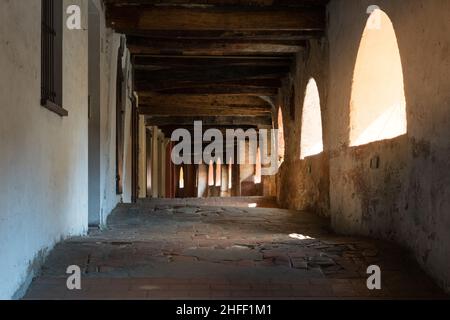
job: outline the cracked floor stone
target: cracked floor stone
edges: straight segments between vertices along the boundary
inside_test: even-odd
[[[424,274],[407,252],[390,243],[355,237],[342,237],[331,232],[328,221],[309,213],[270,208],[250,208],[231,203],[227,207],[223,203],[204,200],[186,202],[154,200],[141,202],[136,205],[120,205],[109,218],[107,230],[92,232],[89,236],[72,238],[57,245],[48,257],[40,275],[33,282],[24,298],[29,299],[259,299],[360,298],[403,298],[447,299],[446,295]],[[70,292],[66,287],[66,268],[70,265],[79,265],[82,271],[82,290]],[[382,273],[382,291],[367,290],[367,267],[374,264],[380,266]]]

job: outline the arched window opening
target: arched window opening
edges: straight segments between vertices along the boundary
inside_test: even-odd
[[[208,186],[213,186],[215,185],[214,174],[214,167],[213,162],[214,161],[210,160],[208,171]]]
[[[285,146],[284,127],[283,116],[281,107],[279,107],[278,110],[278,155],[279,164],[280,166],[283,162],[285,157]]]
[[[256,184],[260,184],[262,181],[262,171],[261,158],[261,154],[260,147],[258,147],[256,157],[256,163],[255,170],[254,183]]]
[[[216,180],[215,185],[216,187],[220,187],[222,184],[222,165],[220,157],[217,161],[216,166]]]
[[[407,133],[406,102],[401,59],[396,36],[392,23],[388,16],[381,9],[375,9],[369,18],[363,34],[355,66],[350,106],[350,146],[357,146],[397,137]]]
[[[311,78],[308,83],[306,88],[302,114],[301,133],[301,139],[300,158],[304,159],[307,157],[319,154],[323,152],[322,120],[321,113],[320,97],[317,85],[315,80]]]
[[[179,187],[180,189],[184,189],[184,172],[183,167],[180,168],[179,179]]]
[[[232,165],[233,161],[231,157],[230,156],[230,160],[228,166],[228,189],[231,190],[233,186],[232,177],[233,179],[232,172]]]

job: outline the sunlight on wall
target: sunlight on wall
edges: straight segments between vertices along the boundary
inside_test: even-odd
[[[323,150],[322,125],[321,113],[320,98],[316,82],[312,77],[308,83],[306,89],[302,115],[301,138],[300,158],[304,159],[309,156],[320,154]]]
[[[214,161],[210,160],[208,171],[208,184],[209,186],[213,186],[215,185],[214,180],[214,167],[213,162]]]
[[[180,189],[184,189],[184,172],[183,167],[180,168],[179,181],[179,187]]]
[[[256,184],[260,184],[262,181],[262,170],[261,157],[261,153],[260,148],[259,146],[257,150],[256,161],[255,170],[254,183]]]
[[[401,60],[396,36],[392,23],[389,18],[383,11],[376,9],[370,16],[362,37],[355,67],[350,108],[350,145],[355,146],[367,144],[371,142],[394,138],[407,133],[406,104]]]
[[[285,144],[284,129],[283,116],[282,112],[281,107],[279,107],[278,112],[278,152],[279,166],[283,163],[285,155]]]
[[[231,190],[233,186],[232,177],[232,164],[233,160],[230,156],[230,160],[228,166],[228,189]]]
[[[216,181],[215,186],[220,187],[222,184],[222,166],[221,159],[219,158],[216,164]]]

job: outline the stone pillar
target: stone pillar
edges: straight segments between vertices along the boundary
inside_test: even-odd
[[[166,138],[165,137],[163,133],[161,133],[161,140],[160,144],[161,148],[161,156],[160,177],[160,197],[165,198],[167,197],[166,190],[166,161],[170,161],[170,159],[167,159],[166,153],[168,144],[171,140]]]
[[[155,125],[153,128],[152,126],[152,156],[151,154],[152,160],[152,197],[154,198],[158,198],[159,190],[159,182],[158,184],[159,178],[158,179],[159,171],[159,163],[158,158],[159,160],[158,139],[158,129]]]
[[[229,175],[228,169],[228,165],[224,164],[222,167],[221,174],[222,172],[221,191],[221,197],[229,197],[230,195],[230,193],[228,188],[229,180],[228,173]]]
[[[203,163],[200,163],[198,167],[198,195],[196,195],[200,198],[206,197],[207,196],[208,184],[208,166]]]
[[[163,176],[165,167],[164,160],[165,156],[164,143],[164,136],[160,129],[159,131],[158,129],[158,197],[163,199],[165,191],[163,188],[163,180],[164,180]]]

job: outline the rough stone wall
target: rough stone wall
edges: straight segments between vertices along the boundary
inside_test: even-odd
[[[285,143],[285,156],[278,175],[277,192],[280,205],[287,208],[301,210],[312,210],[324,216],[329,216],[329,177],[328,156],[327,152],[301,160],[300,155],[302,108],[305,96],[306,86],[312,77],[317,84],[321,101],[322,118],[323,128],[325,128],[327,119],[325,111],[327,98],[327,43],[325,38],[319,41],[311,41],[304,52],[297,54],[296,64],[292,67],[291,78],[285,80],[278,99],[277,107],[282,108]],[[291,115],[291,97],[295,97],[295,115]],[[274,115],[274,119],[277,119],[278,108]],[[324,145],[325,151],[327,142],[325,138]]]
[[[450,23],[448,17],[450,2],[445,0],[376,1],[377,5],[388,15],[394,26],[402,62],[407,109],[408,134],[389,140],[380,141],[356,147],[349,147],[351,91],[355,64],[362,35],[368,19],[367,8],[375,3],[369,0],[331,0],[328,9],[329,22],[327,49],[315,51],[313,42],[311,53],[314,57],[298,59],[307,62],[301,70],[296,70],[294,80],[296,87],[303,88],[305,81],[310,75],[314,60],[321,61],[328,66],[322,74],[325,78],[316,78],[322,98],[325,152],[322,156],[310,159],[313,171],[320,166],[320,160],[330,163],[323,166],[329,168],[329,211],[334,229],[341,233],[366,235],[395,241],[411,250],[425,270],[437,280],[448,292],[450,288],[450,83]],[[289,106],[286,102],[282,103],[286,131],[287,155],[278,177],[279,201],[282,205],[299,209],[315,207],[318,190],[324,192],[317,179],[305,179],[304,170],[305,162],[298,160],[299,133],[301,101],[296,102],[296,121],[289,120],[287,114]],[[283,91],[280,99],[284,100],[291,95]],[[326,171],[317,170],[318,176],[326,177]],[[304,90],[300,89],[296,96],[299,100]],[[321,58],[328,51],[326,62]]]
[[[331,1],[329,8],[330,78],[328,117],[335,119],[327,131],[332,152],[330,164],[331,172],[331,209],[333,225],[338,231],[364,234],[394,240],[412,249],[421,265],[449,291],[450,287],[450,160],[450,70],[450,22],[448,18],[450,2],[443,0],[377,1],[380,8],[390,17],[395,30],[402,62],[407,109],[408,132],[406,136],[353,148],[348,148],[349,113],[341,111],[348,109],[353,69],[361,36],[367,20],[366,10],[372,1]],[[370,169],[370,160],[374,157],[379,157],[380,169]]]

